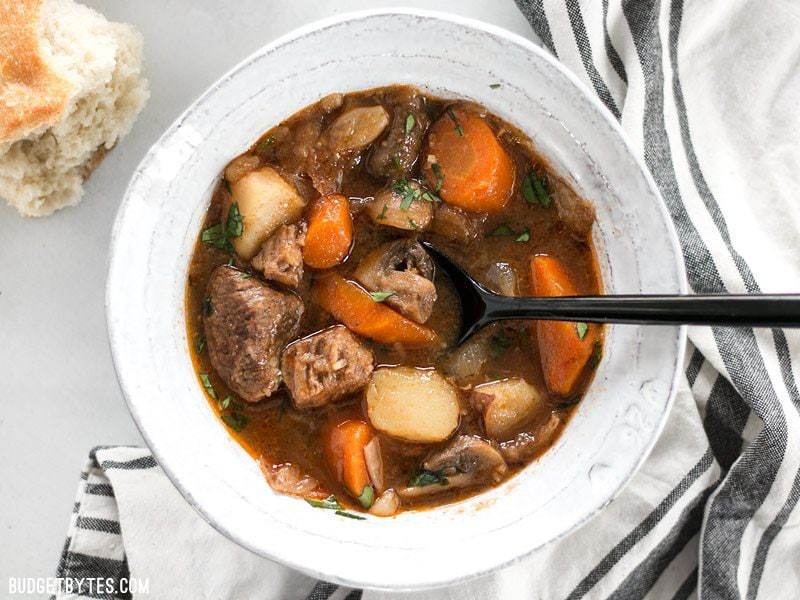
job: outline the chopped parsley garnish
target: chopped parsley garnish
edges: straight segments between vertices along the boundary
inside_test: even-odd
[[[419,199],[423,193],[419,187],[412,186],[410,182],[406,179],[401,179],[392,184],[392,190],[396,192],[402,196],[402,199],[399,208],[404,211],[408,210],[415,199]]]
[[[409,487],[423,487],[436,484],[444,486],[448,484],[448,480],[444,476],[442,470],[432,471],[424,469],[420,469],[414,473],[408,483]]]
[[[221,416],[222,419],[225,424],[232,429],[237,432],[241,431],[246,427],[248,422],[248,418],[244,415],[237,412],[227,413]]]
[[[515,243],[516,242],[522,243],[530,241],[531,237],[530,230],[526,227],[521,234],[515,239]]]
[[[323,500],[319,500],[306,498],[305,501],[312,507],[330,510],[334,511],[336,515],[358,520],[365,520],[365,518],[345,511],[334,495],[330,495],[329,497]]]
[[[413,129],[415,125],[415,119],[413,115],[412,114],[408,114],[406,118],[405,125],[405,134],[408,135]]]
[[[323,500],[308,499],[307,497],[305,500],[306,502],[313,507],[318,508],[334,510],[340,510],[343,508],[338,501],[334,495],[330,495],[329,497]]]
[[[426,192],[423,192],[421,197],[425,200],[432,203],[441,202],[443,201],[439,198],[439,197],[432,193],[428,191],[424,191]]]
[[[336,510],[335,513],[336,515],[356,520],[366,520],[366,518],[343,510]]]
[[[492,89],[497,89],[501,87],[501,84],[499,83],[493,83],[488,86]]]
[[[241,272],[240,277],[243,279],[248,279],[252,278],[253,275],[251,273],[247,272]]]
[[[395,169],[401,169],[401,165],[400,158],[397,154],[393,154],[391,158],[392,162],[393,165]]]
[[[575,326],[576,332],[580,340],[584,339],[588,331],[588,325],[583,322],[578,322]]]
[[[525,199],[529,204],[533,204],[537,203],[543,207],[547,207],[551,204],[552,200],[548,190],[546,177],[539,178],[534,171],[529,171],[522,180],[522,192]]]
[[[195,338],[195,349],[198,354],[202,354],[204,352],[206,345],[206,340],[204,335],[198,334]]]
[[[204,316],[207,317],[212,316],[214,311],[210,296],[205,296],[203,300],[203,306],[202,311]]]
[[[516,235],[514,231],[505,223],[499,226],[490,232],[486,233],[486,237],[491,237],[512,236]]]
[[[420,229],[419,225],[415,223],[413,219],[409,218],[408,221],[410,226],[412,230],[418,230]]]
[[[225,409],[229,408],[233,399],[232,396],[228,395],[219,403],[220,408],[224,410]]]
[[[385,219],[388,208],[388,204],[384,204],[381,212],[376,219],[381,220]]]
[[[370,485],[365,485],[360,496],[358,498],[359,502],[363,508],[368,509],[372,506],[375,497],[374,488]]]
[[[464,131],[453,111],[451,107],[446,110],[448,117],[453,121],[456,132],[458,136],[463,137],[464,135]]]
[[[225,224],[219,223],[204,230],[201,234],[201,241],[218,249],[230,252],[233,252],[233,247],[230,242],[230,238],[235,238],[242,235],[244,228],[243,218],[239,210],[238,203],[234,202],[231,206],[228,213],[227,219]]]
[[[221,223],[219,223],[202,231],[201,236],[201,242],[209,245],[221,250],[232,251],[233,248],[228,239],[225,229]]]
[[[438,193],[441,189],[444,179],[441,167],[438,163],[432,163],[431,168],[435,178],[435,183],[434,192]]]
[[[491,335],[489,339],[489,346],[491,355],[496,359],[502,357],[505,353],[513,344],[513,340],[506,329],[499,329]]]
[[[208,394],[212,399],[217,400],[218,398],[217,394],[213,386],[207,373],[200,373],[199,375],[203,386]]]
[[[233,202],[229,210],[226,225],[226,233],[228,237],[233,238],[241,236],[244,228],[243,219],[238,206],[238,202]]]
[[[383,292],[370,292],[370,296],[372,300],[379,303],[384,301],[391,296],[395,294],[393,291]]]

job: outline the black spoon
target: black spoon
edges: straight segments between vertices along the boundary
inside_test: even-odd
[[[800,294],[702,295],[619,295],[552,297],[507,297],[492,292],[473,279],[447,256],[428,242],[422,242],[440,268],[449,276],[461,301],[462,319],[458,343],[462,343],[479,330],[494,321],[513,319],[536,319],[583,322],[661,325],[705,325],[743,327],[767,327],[771,328],[800,327]]]

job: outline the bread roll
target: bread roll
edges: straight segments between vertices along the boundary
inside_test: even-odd
[[[0,0],[0,196],[26,216],[45,216],[62,207],[76,204],[82,196],[82,183],[110,149],[127,133],[149,97],[147,82],[142,75],[142,39],[131,25],[112,23],[96,12],[71,0]]]

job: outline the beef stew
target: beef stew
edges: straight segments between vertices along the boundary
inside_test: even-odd
[[[242,446],[259,461],[268,484],[277,491],[301,497],[316,507],[370,512],[379,517],[453,502],[505,481],[553,445],[584,393],[602,353],[603,329],[597,324],[511,321],[488,326],[459,347],[454,347],[460,316],[459,301],[445,275],[438,272],[419,240],[431,241],[491,290],[506,295],[600,294],[601,283],[591,238],[592,208],[552,169],[524,134],[475,103],[436,98],[407,85],[327,96],[266,132],[247,152],[229,163],[214,193],[190,264],[186,301],[187,326],[194,364],[212,407]]]

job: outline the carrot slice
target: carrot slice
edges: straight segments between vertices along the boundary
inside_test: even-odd
[[[514,168],[511,160],[488,123],[476,113],[465,110],[448,109],[431,127],[428,137],[428,153],[423,170],[429,187],[437,192],[445,202],[469,211],[495,213],[500,212],[505,206],[512,194],[514,182]]]
[[[329,467],[339,482],[343,484],[348,492],[355,498],[361,497],[366,486],[370,484],[370,480],[364,453],[365,446],[371,441],[375,434],[371,427],[365,422],[357,420],[347,420],[327,427],[323,431],[324,438],[324,450]]]
[[[349,203],[347,198],[339,194],[332,194],[318,198],[313,202],[309,210],[307,235],[303,252],[304,262],[309,266],[319,269],[331,268],[343,262],[349,253],[352,245],[353,237],[353,225],[349,209]]]
[[[317,280],[312,288],[311,295],[312,299],[335,318],[354,332],[382,343],[398,343],[410,347],[421,347],[431,345],[438,341],[438,336],[433,330],[404,317],[384,304],[377,302],[361,287],[337,274],[333,273]]]
[[[538,344],[545,381],[550,391],[561,396],[567,396],[572,393],[592,354],[599,330],[597,325],[591,324],[557,321],[538,321],[533,325],[536,329]],[[530,271],[533,295],[538,296],[570,296],[579,294],[576,287],[560,261],[552,256],[539,255],[531,258]]]

